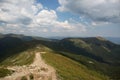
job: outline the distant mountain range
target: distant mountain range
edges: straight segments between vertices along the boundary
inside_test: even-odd
[[[107,37],[105,38],[117,44],[120,44],[120,37]]]
[[[97,71],[104,74],[109,76],[111,79],[116,80],[120,80],[120,45],[112,42],[110,42],[116,39],[111,38],[110,37],[107,41],[108,38],[97,37],[79,38],[72,38],[56,39],[58,38],[52,39],[44,38],[40,37],[28,36],[13,34],[5,34],[7,35],[0,34],[0,60],[1,62],[8,58],[8,57],[18,53],[34,47],[37,45],[42,45],[49,48],[54,51],[56,52],[77,62],[84,65],[91,70]],[[111,41],[108,41],[110,40],[111,39]]]
[[[103,37],[106,39],[114,43],[119,44],[120,44],[120,37]],[[55,36],[57,37],[48,37],[51,39],[56,39],[60,40],[68,37],[59,37]],[[83,38],[85,38],[84,36]]]

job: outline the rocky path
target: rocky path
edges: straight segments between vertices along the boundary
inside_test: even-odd
[[[18,66],[8,67],[8,69],[16,71],[13,73],[13,74],[0,79],[1,80],[20,80],[24,77],[23,76],[27,79],[25,80],[57,80],[56,72],[54,68],[46,64],[42,58],[41,57],[42,52],[37,52],[39,53],[35,53],[35,57],[34,61],[31,65],[27,66]]]

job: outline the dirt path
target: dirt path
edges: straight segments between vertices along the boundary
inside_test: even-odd
[[[18,66],[8,67],[8,69],[16,71],[11,75],[9,76],[4,77],[6,78],[1,78],[0,80],[21,80],[24,75],[27,79],[27,80],[31,80],[29,79],[32,78],[34,80],[57,80],[56,72],[54,68],[46,64],[41,57],[42,51],[41,53],[39,52],[35,54],[35,58],[33,63],[31,65],[27,66]],[[31,75],[32,77],[30,77]]]

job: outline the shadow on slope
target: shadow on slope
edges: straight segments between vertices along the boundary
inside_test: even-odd
[[[35,46],[35,44],[30,41],[25,41],[18,38],[12,37],[3,37],[5,38],[1,38],[0,41],[0,62],[1,62],[7,58],[16,54],[19,54],[21,52],[26,51],[26,50],[31,48]]]

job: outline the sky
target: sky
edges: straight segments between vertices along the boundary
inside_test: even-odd
[[[74,37],[91,37],[95,36],[112,37],[120,37],[120,0],[0,0],[0,33],[4,33],[5,34],[9,33],[22,34],[34,36],[49,37],[60,36],[69,37],[67,36]]]

